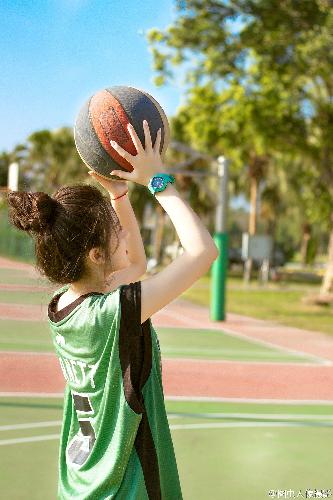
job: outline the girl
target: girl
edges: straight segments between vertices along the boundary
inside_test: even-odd
[[[9,192],[8,197],[11,223],[35,237],[36,266],[51,282],[64,285],[55,292],[48,306],[48,318],[53,342],[65,380],[64,407],[59,453],[58,499],[62,499],[175,500],[182,499],[178,470],[164,402],[161,358],[158,338],[150,317],[180,295],[206,272],[218,255],[217,247],[199,218],[179,194],[173,183],[174,179],[167,171],[160,156],[161,130],[152,146],[148,124],[144,120],[145,149],[131,124],[127,128],[138,153],[134,157],[113,142],[114,149],[134,166],[133,172],[111,171],[123,181],[106,180],[94,172],[88,172],[109,192],[111,203],[94,186],[77,184],[60,188],[52,197],[44,193]],[[152,277],[140,280],[146,269],[146,258],[136,219],[127,195],[127,181],[132,181],[148,187],[168,214],[175,227],[184,250],[170,265]]]

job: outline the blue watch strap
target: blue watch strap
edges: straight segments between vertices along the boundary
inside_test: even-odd
[[[160,192],[164,190],[168,184],[169,183],[174,183],[175,179],[173,175],[166,173],[156,173],[150,180],[147,187],[154,196],[156,192]]]

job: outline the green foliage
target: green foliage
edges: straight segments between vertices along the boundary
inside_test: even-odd
[[[306,264],[310,265],[314,263],[318,248],[318,239],[313,237],[309,239],[306,256]]]
[[[0,155],[0,186],[2,187],[7,186],[8,170],[8,169],[10,162],[10,157],[8,153],[3,151]]]
[[[174,122],[179,135],[192,146],[215,155],[223,154],[232,160],[231,179],[235,193],[241,191],[249,193],[249,174],[265,181],[264,208],[261,214],[266,216],[272,231],[276,230],[279,241],[290,256],[301,240],[301,223],[306,221],[325,231],[330,230],[333,205],[333,9],[329,0],[305,0],[301,2],[272,0],[236,0],[232,2],[212,0],[183,0],[176,2],[177,14],[175,21],[164,30],[155,30],[148,40],[159,63],[154,66],[161,85],[173,80],[179,62],[186,61],[186,75],[187,91],[186,102],[179,110]],[[297,215],[298,225],[284,216],[290,211]],[[284,222],[279,230],[280,217]]]
[[[62,185],[77,182],[87,181],[87,174],[88,170],[82,161],[77,152],[74,141],[72,128],[64,127],[53,131],[47,130],[41,130],[33,133],[27,138],[26,151],[26,155],[22,163],[22,172],[30,189],[37,191],[39,190],[51,193]]]

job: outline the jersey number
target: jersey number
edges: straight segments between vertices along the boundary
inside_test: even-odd
[[[80,428],[78,432],[70,442],[67,448],[67,456],[70,463],[77,466],[81,466],[87,459],[90,454],[96,438],[95,436],[95,432],[92,426],[90,417],[86,418],[82,418],[78,417]],[[93,414],[94,412],[90,399],[86,394],[81,393],[81,394],[71,391],[74,402],[74,405],[77,413]]]

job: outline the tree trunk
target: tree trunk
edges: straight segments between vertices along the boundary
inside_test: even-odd
[[[331,229],[328,246],[328,260],[326,269],[320,291],[320,297],[323,297],[331,293],[332,293],[333,275],[333,226]],[[333,213],[331,216],[331,220],[333,220]]]
[[[300,250],[301,256],[301,262],[303,266],[306,266],[307,262],[308,247],[309,241],[311,237],[311,226],[310,224],[305,222],[302,227],[303,231],[302,237],[301,248],[301,252]]]
[[[258,179],[253,175],[250,179],[250,204],[249,227],[249,231],[248,229],[250,235],[256,235],[257,217],[257,203],[258,183]],[[245,264],[244,275],[244,280],[248,283],[251,279],[253,264],[253,258],[248,258]]]
[[[256,177],[251,177],[250,182],[250,206],[249,227],[249,234],[251,235],[255,235],[256,233],[257,219],[257,199],[258,185],[258,181]]]

